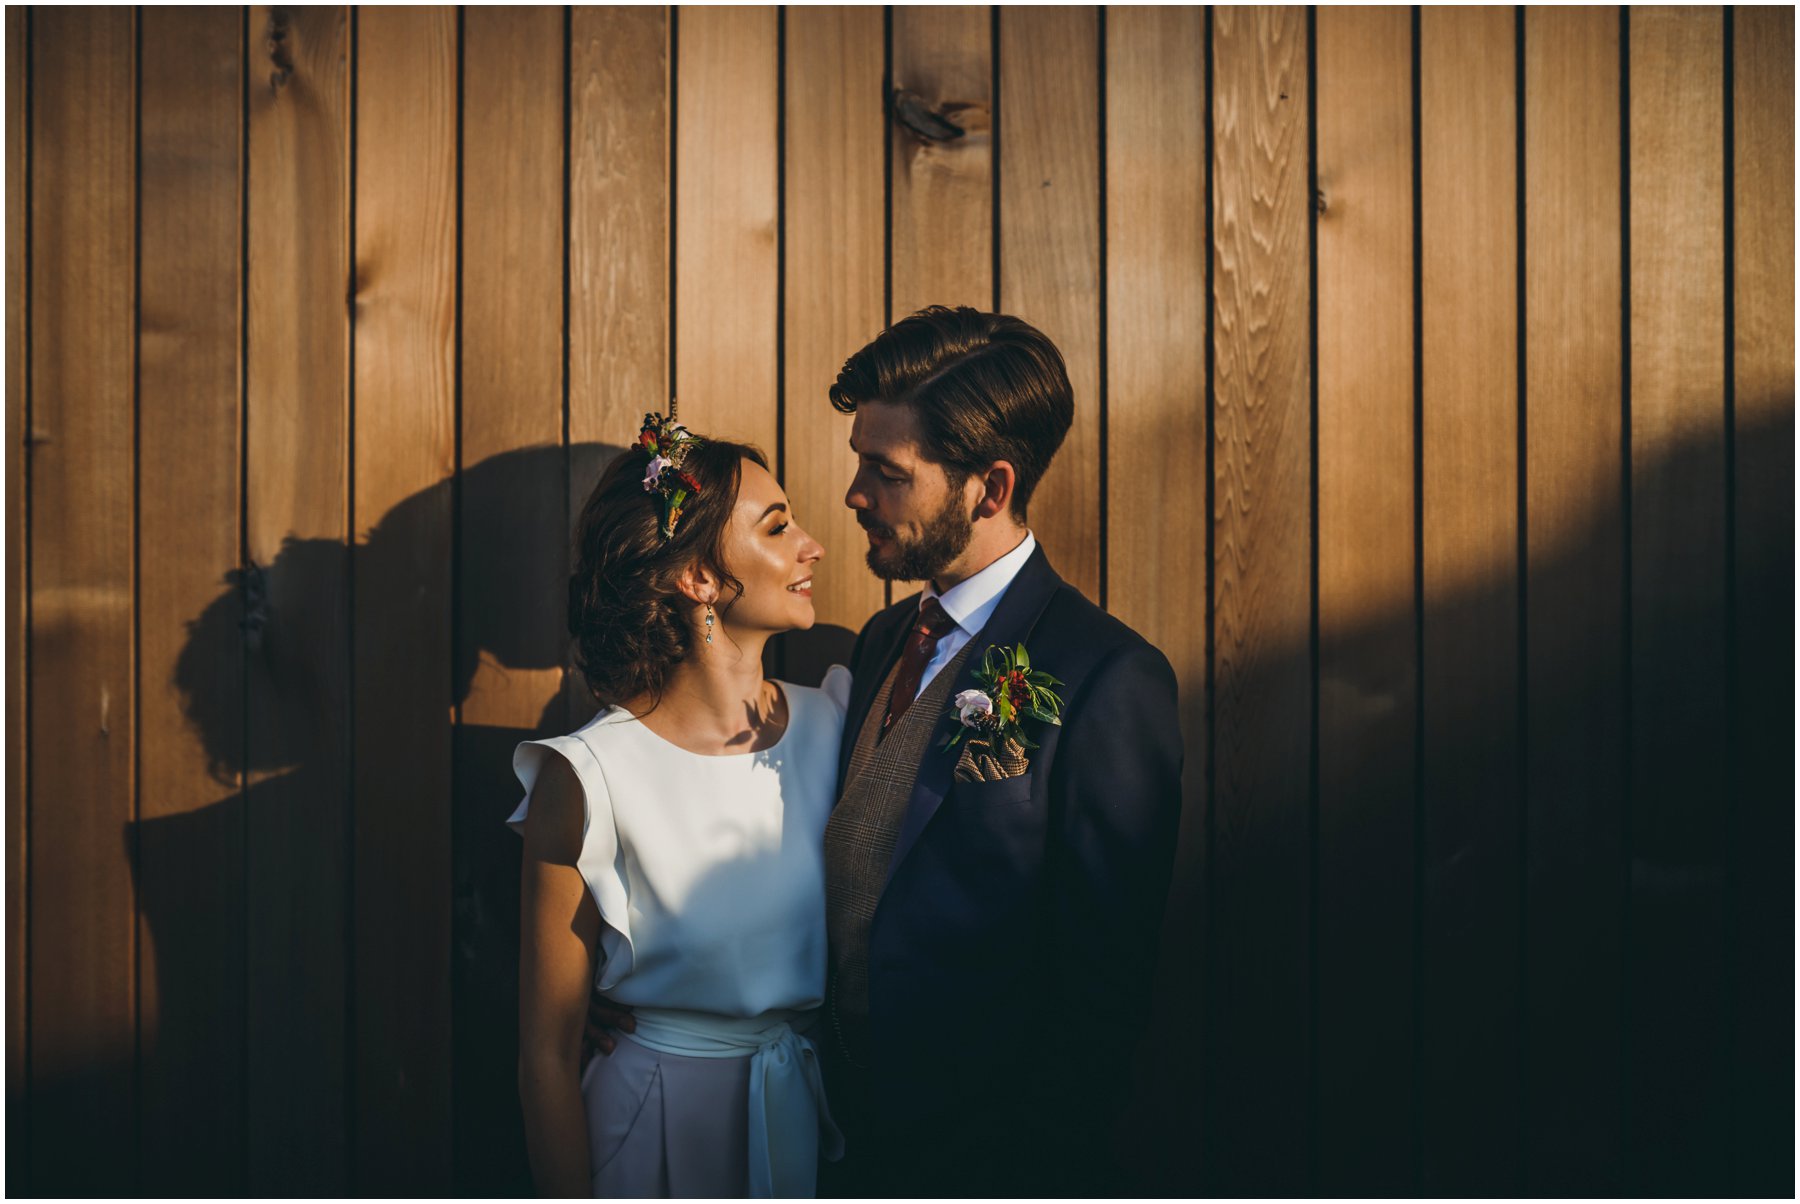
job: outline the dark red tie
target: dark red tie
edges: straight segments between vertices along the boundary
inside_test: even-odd
[[[882,737],[887,734],[911,705],[918,691],[924,670],[936,649],[939,640],[957,626],[933,596],[922,600],[919,613],[907,637],[890,695],[888,708],[881,730]]]

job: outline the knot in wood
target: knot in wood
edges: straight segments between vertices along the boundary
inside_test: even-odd
[[[904,89],[894,89],[890,97],[891,116],[923,142],[950,142],[965,135],[965,129],[951,121],[917,94]]]
[[[291,48],[288,43],[288,30],[290,15],[285,8],[271,8],[268,25],[267,42],[269,60],[274,69],[270,74],[269,83],[271,91],[279,91],[292,77],[294,70]]]

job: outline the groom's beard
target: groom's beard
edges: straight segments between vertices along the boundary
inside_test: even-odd
[[[896,532],[859,514],[858,521],[861,526],[886,537],[886,543],[868,548],[867,562],[872,572],[886,580],[921,581],[935,578],[961,555],[972,538],[973,520],[962,511],[962,498],[953,492],[943,509],[930,519],[917,539],[909,542]]]

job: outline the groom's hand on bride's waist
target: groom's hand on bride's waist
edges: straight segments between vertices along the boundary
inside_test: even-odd
[[[610,1055],[616,1047],[616,1032],[635,1032],[635,1019],[629,1006],[613,1002],[595,989],[590,996],[584,1032],[582,1062],[584,1067],[593,1054]]]

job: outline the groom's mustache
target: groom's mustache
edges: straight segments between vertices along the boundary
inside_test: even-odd
[[[860,512],[855,517],[860,527],[866,531],[881,535],[887,538],[893,538],[893,531],[889,528],[882,525],[870,519]]]

